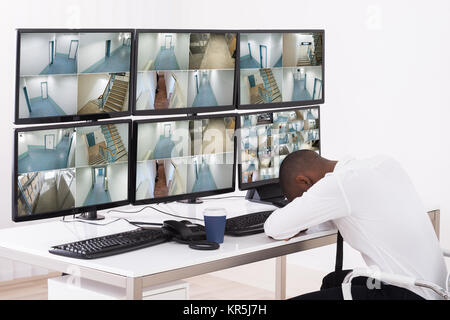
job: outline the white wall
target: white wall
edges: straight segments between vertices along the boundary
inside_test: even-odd
[[[322,79],[322,68],[319,66],[313,66],[311,67],[305,67],[305,71],[307,75],[306,87],[312,97],[314,91],[314,87],[315,79]],[[316,88],[317,91],[320,88]]]
[[[296,72],[297,68],[284,68],[283,71],[283,80],[282,85],[283,89],[282,94],[283,101],[291,101],[292,99],[293,90],[294,84],[293,73]]]
[[[259,69],[245,69],[240,71],[240,103],[243,104],[249,104],[251,103],[250,96],[250,85],[248,80],[248,76],[254,74],[259,73]]]
[[[111,199],[111,201],[118,201],[127,200],[128,188],[128,163],[122,163],[118,164],[107,165],[108,188]]]
[[[46,67],[49,63],[49,41],[54,39],[54,34],[24,33],[21,38],[21,48],[20,71],[20,75],[39,75]],[[16,47],[11,42],[11,48]],[[19,27],[18,25],[15,26]]]
[[[158,40],[158,33],[141,33],[139,36],[139,40],[138,59],[137,64],[138,62],[138,71],[144,71],[149,70],[150,66],[151,66],[150,61],[154,62],[155,59],[159,51],[160,47]]]
[[[122,41],[118,39],[120,35],[119,33],[85,33],[80,35],[80,43],[78,55],[78,68],[79,72],[82,72],[105,57],[106,40],[111,40],[111,54],[116,49],[122,45]]]
[[[81,206],[83,206],[85,200],[91,189],[92,185],[92,171],[91,167],[85,167],[83,168],[76,168],[76,184],[75,201],[75,205],[76,207]]]
[[[283,35],[283,65],[284,67],[289,66],[296,66],[297,64],[297,34],[293,33],[286,33],[284,34]]]
[[[78,111],[84,107],[90,100],[96,99],[104,92],[109,80],[109,76],[106,72],[106,74],[82,74],[78,75],[78,98],[77,109]]]
[[[26,85],[26,79],[21,77],[20,79],[19,86],[20,87],[19,90],[19,117],[22,118],[28,118],[29,116],[29,112],[25,96],[23,89]]]
[[[70,46],[72,40],[79,40],[79,35],[77,34],[55,34],[56,44],[56,53],[69,54]]]
[[[168,90],[168,86],[171,82],[166,80],[171,78],[176,77],[178,85],[178,86],[176,90],[178,90],[176,94],[181,96],[183,101],[181,105],[174,105],[176,106],[171,105],[170,107],[186,107],[186,104],[188,92],[188,76],[189,72],[187,71],[165,71],[164,74],[166,81],[166,87]],[[175,90],[175,87],[173,87],[172,90]]]
[[[216,98],[218,105],[233,105],[233,97],[234,75],[234,70],[210,70],[210,84]]]
[[[128,124],[124,123],[125,124],[116,124],[115,126],[117,129],[122,141],[126,151],[128,152]]]
[[[178,64],[180,68],[180,70],[184,70],[188,69],[189,63],[189,55],[190,35],[187,33],[177,33],[174,38],[175,40],[175,47],[174,49]]]
[[[151,160],[137,163],[136,184],[136,199],[143,199],[152,198],[154,195],[155,182],[156,170],[156,161]]]
[[[282,95],[282,98],[284,98],[283,95],[283,69],[281,68],[272,68],[271,70],[274,77],[276,81],[278,87]]]
[[[72,139],[72,142],[69,153],[67,163],[67,167],[72,168],[70,167],[75,167],[75,157],[76,141],[76,134],[75,132],[71,135]]]
[[[224,154],[213,154],[208,156],[209,166],[210,171],[215,181],[216,185],[218,189],[231,188],[232,184],[233,170],[233,164],[226,164],[226,159]]]
[[[155,92],[157,85],[156,76],[156,72],[138,72],[137,76],[136,89],[136,110],[143,110],[154,109]]]
[[[71,115],[76,114],[77,110],[77,76],[48,76],[48,94],[58,105],[67,115]]]
[[[248,35],[246,34],[241,34],[240,37],[240,57],[243,57],[249,55],[248,44]]]
[[[143,124],[139,125],[138,130],[137,158],[137,161],[142,161],[146,157],[148,150],[153,150],[159,138],[160,133],[158,129],[158,124],[154,123]],[[149,137],[154,137],[150,139]]]

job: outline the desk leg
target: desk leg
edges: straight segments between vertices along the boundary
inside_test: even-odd
[[[281,256],[276,258],[276,269],[275,290],[275,299],[278,300],[285,300],[286,298],[286,256]]]
[[[135,278],[129,277],[128,279],[127,277],[126,294],[126,299],[129,300],[142,300],[143,289],[142,284],[142,278]]]

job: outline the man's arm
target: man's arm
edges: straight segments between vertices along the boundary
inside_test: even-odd
[[[339,181],[335,174],[328,174],[300,197],[295,199],[286,206],[273,212],[266,221],[264,227],[266,235],[278,240],[291,238],[303,230],[330,220],[344,217],[350,215],[350,208],[347,201]]]

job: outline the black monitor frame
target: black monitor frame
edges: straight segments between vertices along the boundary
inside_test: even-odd
[[[134,66],[133,75],[134,73],[134,88],[137,88],[137,76],[138,72],[137,68],[139,45],[139,35],[142,33],[236,33],[236,54],[234,70],[234,77],[233,94],[232,105],[222,106],[200,107],[193,107],[179,108],[165,109],[143,110],[136,110],[136,92],[133,93],[133,107],[132,114],[137,116],[150,115],[164,115],[185,114],[190,115],[201,113],[217,112],[235,110],[237,101],[237,92],[238,70],[239,38],[239,30],[211,29],[136,29],[135,37]]]
[[[238,145],[237,149],[238,155],[237,154],[238,164],[238,186],[239,190],[247,190],[266,186],[270,185],[279,184],[279,178],[264,180],[248,183],[242,183],[242,173],[241,144],[241,137],[240,135],[236,144]],[[313,109],[318,109],[319,115],[318,120],[319,118],[319,154],[321,154],[321,138],[322,140],[321,131],[321,127],[320,122],[321,118],[320,113],[320,108],[319,104],[314,106],[304,106],[295,108],[281,109],[260,110],[259,112],[243,113],[239,114],[237,122],[237,128],[240,129],[242,128],[241,123],[241,116],[258,114],[265,113],[283,112],[290,111],[302,110]]]
[[[238,115],[235,113],[224,113],[222,114],[217,114],[198,116],[191,116],[156,119],[150,119],[133,121],[133,135],[132,144],[133,155],[132,157],[134,162],[132,166],[133,167],[131,185],[131,203],[134,205],[138,205],[158,203],[163,203],[186,200],[193,200],[193,203],[198,198],[227,193],[234,192],[236,184],[236,178],[235,174],[236,170],[236,153],[237,147],[236,134],[234,134],[233,140],[234,144],[233,153],[234,151],[233,160],[233,169],[232,186],[229,188],[183,194],[156,198],[136,200],[136,182],[137,160],[137,151],[138,129],[139,124],[164,122],[197,120],[233,117],[235,118],[235,132],[237,129],[237,121]]]
[[[23,28],[21,29],[17,29],[16,52],[16,72],[15,95],[15,113],[14,124],[29,124],[52,123],[78,121],[108,119],[120,117],[130,116],[132,113],[134,98],[134,92],[135,92],[133,79],[135,78],[134,69],[135,33],[135,29],[39,29]],[[21,35],[24,33],[131,33],[131,39],[130,68],[129,72],[130,76],[128,96],[128,110],[126,111],[93,114],[56,116],[47,117],[25,118],[19,118],[19,111],[20,77]]]
[[[238,68],[237,83],[236,108],[242,110],[278,108],[294,107],[320,104],[324,104],[325,100],[325,53],[325,29],[301,29],[297,30],[281,29],[277,30],[275,29],[267,30],[259,29],[257,30],[239,30],[239,34],[238,39],[239,43],[237,47],[237,54],[236,54],[239,58],[236,62]],[[248,33],[318,33],[322,33],[322,98],[318,100],[292,101],[278,102],[259,104],[247,104],[241,105],[240,98],[240,74],[241,70],[240,65],[240,35]]]
[[[55,125],[38,126],[17,128],[14,131],[14,141],[13,150],[14,154],[13,167],[12,186],[13,190],[12,195],[12,220],[15,222],[19,222],[36,220],[59,217],[69,215],[74,215],[93,211],[102,210],[125,205],[130,204],[131,186],[131,173],[134,159],[132,157],[133,153],[131,140],[132,134],[132,123],[131,119],[125,119],[121,120],[101,121],[96,121],[85,123],[78,123]],[[56,129],[62,129],[80,127],[97,126],[107,124],[121,124],[128,123],[128,156],[128,199],[119,201],[88,206],[77,207],[39,214],[19,217],[17,213],[17,205],[16,201],[17,197],[17,190],[18,186],[17,182],[18,172],[18,133],[23,132]]]

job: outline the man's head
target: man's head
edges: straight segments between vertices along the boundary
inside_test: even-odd
[[[299,197],[318,181],[324,177],[326,173],[333,171],[337,161],[331,161],[322,157],[312,150],[301,150],[289,154],[282,162],[279,173],[280,177],[280,184],[283,191],[289,201]]]

